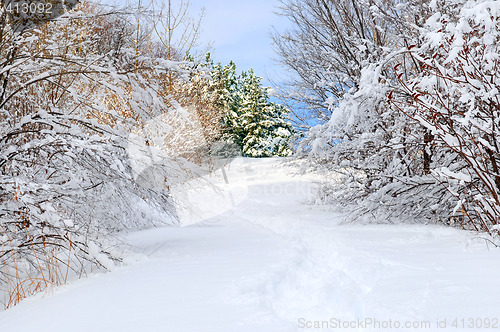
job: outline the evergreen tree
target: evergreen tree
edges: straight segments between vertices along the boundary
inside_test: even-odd
[[[239,96],[239,89],[238,78],[236,74],[236,66],[232,60],[229,64],[223,67],[220,63],[215,66],[211,74],[212,80],[213,92],[216,96],[216,107],[225,111],[224,127],[229,128],[234,128],[235,124],[233,120],[236,118],[240,103]],[[226,132],[225,138],[234,140],[237,144],[241,143],[231,134],[230,135],[227,129]]]
[[[223,66],[219,63],[214,65],[208,53],[205,63],[198,67],[199,71],[191,78],[189,88],[184,87],[183,91],[189,91],[188,95],[200,101],[198,108],[204,108],[203,114],[199,114],[200,117],[212,117],[213,122],[206,120],[202,122],[216,125],[221,135],[212,135],[214,139],[209,141],[219,143],[224,142],[223,146],[237,149],[246,156],[257,157],[282,156],[290,156],[292,152],[288,145],[293,129],[292,125],[286,121],[287,110],[281,105],[269,101],[268,88],[262,86],[262,78],[256,76],[253,70],[236,75],[236,64],[232,61],[227,65]],[[209,69],[210,80],[204,73],[205,69]]]
[[[291,124],[286,121],[285,118],[287,111],[283,106],[270,102],[267,90],[261,83],[262,78],[256,76],[253,70],[242,74],[241,79],[239,94],[240,105],[237,111],[230,114],[231,125],[231,129],[241,146],[244,155],[254,157],[285,156],[291,155],[291,151],[288,146],[288,142],[293,130]]]

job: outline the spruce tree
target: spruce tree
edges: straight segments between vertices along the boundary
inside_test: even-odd
[[[287,112],[283,106],[270,102],[267,90],[261,83],[262,78],[256,76],[252,69],[241,75],[241,86],[239,91],[241,103],[234,120],[235,127],[234,128],[241,143],[242,151],[245,156],[256,157],[285,156],[291,155],[291,151],[288,146],[288,142],[293,130],[292,126],[286,121],[285,116]]]
[[[253,70],[236,75],[236,64],[232,61],[227,65],[223,66],[219,63],[214,65],[208,53],[204,68],[210,68],[210,78],[203,87],[194,84],[192,94],[199,94],[207,96],[211,109],[218,110],[213,114],[222,114],[220,126],[221,134],[217,140],[218,146],[222,146],[226,149],[230,149],[232,154],[234,149],[246,156],[254,157],[287,156],[291,155],[291,150],[288,146],[288,142],[293,132],[293,127],[286,120],[287,110],[281,105],[269,101],[268,88],[262,86],[262,78],[255,75]]]

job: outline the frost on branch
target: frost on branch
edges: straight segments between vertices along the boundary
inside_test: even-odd
[[[474,229],[494,233],[493,227],[500,222],[500,92],[500,3],[496,1],[445,1],[434,4],[438,12],[429,18],[421,33],[422,45],[412,50],[411,55],[419,62],[420,70],[408,81],[401,80],[400,84],[407,96],[406,101],[399,106],[403,112],[426,128],[434,138],[440,149],[446,151],[449,162],[432,170],[437,181],[443,184],[456,199],[457,203],[453,211],[462,216],[457,220]]]
[[[151,188],[139,185],[131,165],[127,139],[134,128],[141,128],[150,120],[170,108],[168,96],[164,91],[162,82],[168,69],[180,76],[185,75],[189,68],[183,68],[177,63],[143,53],[138,57],[133,44],[134,29],[125,17],[118,15],[101,15],[100,9],[94,5],[82,4],[73,12],[54,22],[20,33],[8,24],[0,26],[0,254],[1,261],[0,280],[3,304],[8,307],[15,304],[25,297],[53,285],[58,285],[98,268],[110,269],[121,260],[113,235],[120,231],[176,222],[172,199],[167,187]]]
[[[376,2],[380,19],[385,20],[398,34],[388,36],[394,49],[362,68],[358,88],[344,95],[338,102],[325,99],[326,104],[333,105],[332,115],[328,123],[313,128],[308,139],[304,140],[304,149],[309,156],[326,164],[332,163],[345,180],[340,186],[341,191],[331,191],[329,196],[346,204],[361,201],[360,210],[366,215],[380,215],[385,218],[406,216],[411,220],[436,221],[494,234],[500,217],[499,127],[500,101],[499,85],[500,5],[499,1],[434,1],[411,6],[412,2],[395,6],[396,12]]]

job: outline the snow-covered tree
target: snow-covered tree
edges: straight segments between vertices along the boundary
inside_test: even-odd
[[[175,222],[172,200],[166,187],[153,189],[139,185],[137,170],[131,162],[129,133],[142,128],[153,118],[173,108],[162,89],[164,74],[168,69],[183,75],[185,71],[179,64],[152,55],[144,50],[139,60],[134,53],[134,30],[124,15],[103,12],[99,7],[82,2],[74,11],[63,15],[51,22],[21,29],[12,22],[0,25],[0,230],[1,259],[0,286],[8,295],[2,300],[6,306],[14,305],[24,297],[49,286],[63,283],[69,278],[83,275],[97,266],[109,269],[121,259],[109,235],[118,230]]]
[[[391,32],[395,28],[381,17],[381,12],[397,10],[395,5],[401,1],[372,1],[356,0],[352,1],[334,0],[282,0],[278,13],[288,19],[292,25],[287,30],[274,32],[273,37],[274,45],[281,64],[291,72],[289,83],[284,92],[286,98],[296,101],[296,115],[305,119],[313,118],[313,123],[329,121],[331,110],[325,103],[326,99],[336,104],[348,90],[358,88],[362,69],[368,64],[380,59],[384,48],[392,47]],[[307,128],[310,121],[304,121],[302,126]]]
[[[391,107],[386,97],[390,89],[398,81],[393,67],[397,62],[392,57],[394,50],[404,49],[407,41],[412,39],[414,32],[402,18],[411,19],[416,22],[421,20],[421,9],[408,4],[383,1],[372,1],[368,7],[362,0],[345,3],[338,1],[305,0],[284,2],[283,11],[294,23],[296,28],[275,38],[280,48],[279,53],[286,64],[300,75],[294,81],[299,92],[295,96],[315,110],[328,109],[319,116],[320,124],[310,130],[300,144],[301,151],[315,160],[335,169],[344,175],[344,183],[333,200],[345,203],[363,201],[367,205],[359,205],[363,213],[389,211],[385,215],[397,216],[408,213],[414,217],[434,218],[433,212],[419,204],[420,199],[402,199],[402,195],[415,196],[413,189],[419,192],[430,191],[426,186],[434,180],[408,181],[402,179],[424,176],[421,139],[424,133],[421,126],[415,126],[415,122]],[[410,68],[414,65],[410,57],[400,53],[399,57],[404,60],[405,66]],[[301,91],[311,91],[306,95],[316,96],[311,103]],[[330,114],[328,122],[323,125],[324,115]],[[405,201],[404,208],[396,203]],[[290,56],[299,53],[298,57]]]
[[[223,66],[219,63],[214,66],[208,54],[206,63],[199,66],[188,84],[178,86],[185,96],[183,100],[196,106],[198,117],[202,119],[203,127],[212,133],[208,141],[218,147],[222,142],[229,149],[234,150],[234,144],[244,155],[257,157],[272,156],[291,156],[289,142],[293,129],[287,118],[288,111],[285,107],[269,100],[268,88],[262,86],[262,78],[256,76],[253,70],[237,75],[235,63],[231,61],[228,65]]]
[[[285,118],[287,112],[283,106],[269,101],[269,97],[266,88],[262,86],[260,77],[256,76],[252,69],[247,72],[242,74],[240,92],[239,90],[240,100],[239,108],[235,111],[231,112],[228,117],[231,124],[228,130],[232,132],[236,140],[242,147],[243,154],[251,157],[289,156],[291,153],[288,143],[293,131],[291,124]]]
[[[356,69],[347,84],[349,91],[340,91],[340,95],[324,95],[316,99],[332,111],[328,122],[312,128],[302,142],[302,149],[309,157],[343,174],[346,182],[330,194],[345,204],[356,201],[359,210],[354,214],[379,215],[385,219],[405,216],[411,220],[439,221],[449,224],[457,223],[463,227],[492,232],[499,219],[498,186],[498,151],[497,146],[498,78],[499,3],[495,1],[371,1],[362,11],[363,0],[343,5],[334,1],[298,0],[285,2],[284,11],[299,28],[280,36],[282,57],[289,65],[304,63],[305,73],[296,82],[314,92],[315,85],[322,87],[331,83],[336,90],[345,86],[336,78],[346,74],[345,68]],[[340,57],[344,45],[351,45],[353,57]],[[326,42],[324,29],[335,29],[337,33],[330,37],[331,45]],[[319,56],[324,49],[334,56],[329,60]],[[335,19],[343,12],[352,19],[340,21]],[[352,30],[359,22],[365,22],[364,27]],[[312,68],[310,77],[306,81],[307,68]],[[316,30],[313,22],[324,22]],[[296,59],[284,55],[301,54]],[[282,52],[295,48],[301,52]],[[366,40],[358,37],[365,31]],[[369,57],[362,56],[367,49]]]

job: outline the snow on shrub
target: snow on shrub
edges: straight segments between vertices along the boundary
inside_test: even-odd
[[[97,8],[84,3],[75,12],[61,16],[57,21],[37,27],[16,31],[16,27],[8,24],[0,26],[0,263],[0,289],[3,304],[7,307],[14,305],[27,296],[51,286],[60,284],[98,268],[109,269],[122,260],[113,235],[118,231],[176,222],[172,199],[166,185],[153,188],[141,186],[131,164],[127,139],[133,128],[143,127],[148,120],[169,109],[168,99],[162,89],[165,70],[173,70],[180,76],[190,69],[181,69],[177,63],[145,55],[137,56],[133,46],[134,31],[129,23],[116,15],[100,15]]]
[[[498,138],[499,117],[499,1],[468,1],[405,2],[401,3],[373,2],[370,9],[378,24],[375,28],[387,27],[384,43],[362,67],[357,85],[341,96],[325,98],[324,102],[332,114],[328,122],[312,128],[302,143],[302,149],[311,158],[343,174],[343,182],[335,184],[335,189],[323,188],[327,193],[320,193],[324,199],[358,206],[352,215],[377,215],[379,220],[401,219],[442,222],[492,233],[490,228],[499,222],[499,192],[500,186]]]
[[[407,98],[400,103],[396,103],[401,111],[419,123],[428,130],[434,141],[434,145],[448,154],[449,163],[445,165],[437,165],[432,170],[436,180],[443,184],[455,198],[457,203],[452,212],[462,215],[458,220],[477,230],[493,233],[493,227],[500,222],[500,62],[500,1],[465,1],[434,1],[429,4],[436,13],[429,18],[421,31],[421,45],[410,50],[410,54],[419,63],[419,69],[409,81],[400,76],[400,84]]]

